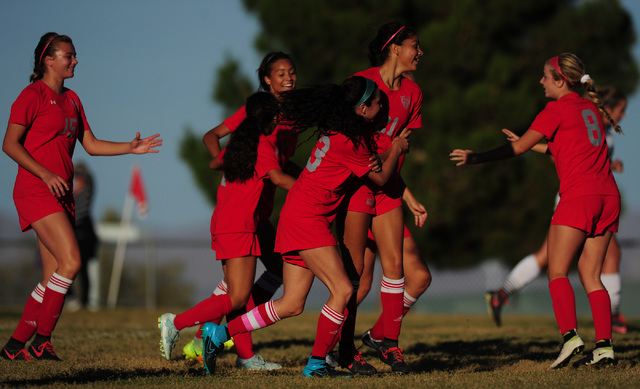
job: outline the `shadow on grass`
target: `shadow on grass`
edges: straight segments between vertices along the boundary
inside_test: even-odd
[[[109,382],[133,380],[137,380],[141,378],[151,377],[155,378],[162,377],[175,377],[176,372],[169,369],[133,369],[124,371],[120,368],[107,369],[105,368],[89,368],[71,372],[67,371],[36,379],[9,379],[2,382],[3,387],[26,387],[45,385],[58,384],[71,384],[78,385],[102,382]],[[204,370],[200,367],[189,368],[187,372],[181,372],[181,376],[188,377],[199,377],[205,375]]]
[[[404,350],[404,354],[422,356],[418,359],[409,360],[409,364],[415,372],[449,371],[468,370],[479,372],[491,371],[526,360],[540,362],[551,361],[557,356],[555,352],[541,351],[558,348],[558,342],[530,342],[523,344],[516,342],[520,339],[514,339],[502,337],[477,341],[449,341],[436,343],[435,346],[422,343],[417,343]],[[375,356],[374,352],[370,349],[364,355]]]

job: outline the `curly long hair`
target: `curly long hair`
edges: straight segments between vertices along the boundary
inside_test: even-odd
[[[347,79],[340,85],[328,84],[303,88],[283,93],[281,97],[281,119],[286,122],[291,123],[296,130],[300,132],[316,127],[316,132],[320,134],[329,136],[340,133],[346,136],[357,146],[364,144],[372,153],[376,152],[374,137],[374,127],[362,117],[356,114],[354,106],[364,95],[367,84],[365,77],[354,76]],[[367,106],[371,106],[378,89],[377,84],[370,97],[363,103]]]
[[[277,100],[272,94],[265,92],[256,92],[247,99],[245,108],[247,116],[232,134],[223,159],[222,169],[224,173],[225,179],[229,182],[245,182],[250,179],[255,175],[255,167],[257,160],[259,139],[261,135],[270,135],[274,130],[279,110],[279,105]]]

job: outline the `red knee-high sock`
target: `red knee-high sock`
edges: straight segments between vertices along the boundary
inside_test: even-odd
[[[219,283],[214,291],[213,290],[212,296],[217,296],[227,294],[227,285],[223,278]],[[195,335],[196,338],[202,339],[202,327],[205,323],[201,323]],[[220,324],[222,320],[222,316],[219,318],[211,321],[216,324]]]
[[[382,341],[384,338],[384,321],[382,313],[370,331],[370,336],[375,340]],[[403,304],[402,317],[404,317],[415,303],[418,299],[411,296],[405,291],[403,295]]]
[[[611,305],[610,296],[606,290],[597,290],[588,294],[590,304],[593,318],[596,337],[596,342],[605,339],[611,339],[612,335],[612,326]]]
[[[340,328],[344,320],[344,315],[334,310],[327,305],[324,305],[318,321],[317,331],[311,355],[315,357],[325,358],[330,346],[332,345],[334,340],[337,336]]]
[[[237,356],[242,359],[250,359],[255,355],[253,351],[252,336],[250,331],[245,333],[237,334],[234,338],[234,342],[236,349]],[[227,323],[238,317],[242,316],[255,307],[252,296],[250,296],[248,302],[244,308],[234,311],[227,315]]]
[[[575,303],[575,297],[574,292],[568,278],[557,278],[549,283],[549,287],[555,315],[561,334],[563,334],[573,329],[577,329],[577,321]]]
[[[54,272],[47,284],[41,306],[37,324],[38,324],[37,333],[44,336],[51,336],[51,334],[56,325],[63,307],[66,294],[73,281],[73,280],[65,278]]]
[[[384,327],[384,338],[392,340],[398,340],[400,334],[403,312],[404,278],[396,280],[390,279],[383,276],[381,284],[381,300],[383,312],[382,312]]]
[[[174,320],[175,327],[179,330],[199,324],[218,319],[231,312],[232,305],[230,297],[226,294],[222,295],[212,296],[204,300],[188,310],[176,316]]]
[[[45,291],[45,289],[39,282],[34,289],[25,305],[22,316],[15,331],[12,336],[15,339],[25,344],[36,332],[38,325],[38,319]]]
[[[269,326],[281,320],[273,306],[273,301],[268,302],[258,306],[245,314],[238,317],[232,320],[228,323],[228,327],[229,335],[235,338],[239,334],[245,333]]]

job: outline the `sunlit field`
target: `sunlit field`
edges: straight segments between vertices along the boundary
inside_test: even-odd
[[[161,357],[158,344],[157,316],[165,311],[121,308],[113,310],[64,312],[54,334],[53,342],[63,362],[13,362],[0,360],[0,384],[4,387],[41,386],[93,386],[185,387],[190,388],[207,386],[275,388],[290,387],[395,387],[453,387],[476,388],[513,387],[637,387],[640,382],[640,333],[636,327],[624,335],[614,334],[614,347],[618,361],[617,366],[600,369],[570,367],[552,371],[547,368],[557,355],[561,339],[552,316],[510,316],[508,322],[497,329],[486,315],[444,315],[410,314],[405,318],[400,343],[407,361],[415,372],[408,375],[398,375],[390,372],[390,368],[377,360],[373,350],[363,347],[364,357],[380,371],[377,376],[348,379],[312,379],[303,377],[301,373],[312,347],[318,312],[310,311],[297,318],[291,318],[253,334],[254,349],[267,360],[281,363],[285,368],[275,372],[242,371],[235,368],[235,354],[227,352],[220,355],[215,376],[207,376],[200,365],[182,359],[182,348],[194,335],[195,329],[184,330],[169,362]],[[21,314],[19,307],[10,308],[0,308],[0,338],[3,343],[9,338]],[[579,330],[590,352],[594,339],[593,328],[589,317],[580,317]],[[374,322],[376,314],[364,313],[359,318],[357,329],[358,335]],[[640,321],[631,319],[630,324],[637,327]]]

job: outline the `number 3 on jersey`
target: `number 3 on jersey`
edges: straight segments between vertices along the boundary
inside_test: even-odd
[[[324,134],[321,138],[316,146],[314,153],[310,157],[306,165],[306,169],[312,172],[316,170],[329,149],[330,145],[330,138]],[[322,148],[318,147],[320,143],[324,143]]]
[[[601,145],[602,141],[599,124],[597,117],[593,111],[589,109],[582,110],[583,119],[585,123],[589,139],[593,146],[597,146]]]

